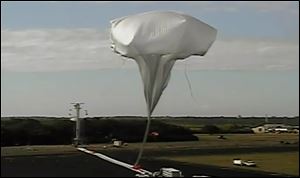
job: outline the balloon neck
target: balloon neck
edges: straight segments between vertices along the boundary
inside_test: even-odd
[[[159,99],[167,85],[168,84],[173,66],[174,66],[175,60],[166,55],[164,56],[156,54],[151,54],[147,55],[142,55],[140,56],[135,59],[139,67],[140,72],[142,80],[143,80],[144,90],[145,99],[147,104],[148,116],[150,117],[153,111],[159,100]]]

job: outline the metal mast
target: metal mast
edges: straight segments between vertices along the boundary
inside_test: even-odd
[[[268,116],[269,115],[265,114],[265,123],[268,123]]]
[[[83,103],[70,103],[73,104],[74,107],[76,111],[76,137],[74,139],[74,143],[76,147],[81,144],[82,144],[83,140],[82,139],[81,131],[82,133],[81,126],[80,110],[81,109],[83,109],[79,106],[82,104],[85,104]]]

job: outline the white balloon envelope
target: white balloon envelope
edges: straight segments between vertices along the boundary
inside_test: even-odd
[[[145,142],[149,129],[151,115],[162,93],[169,81],[172,68],[176,60],[184,59],[192,55],[204,56],[216,38],[217,30],[205,23],[193,17],[182,13],[167,11],[154,11],[145,13],[123,17],[111,21],[111,46],[114,52],[126,57],[134,59],[137,62],[144,85],[144,93],[147,105],[148,117],[148,122],[143,143]],[[138,158],[137,163],[141,155],[141,153]]]

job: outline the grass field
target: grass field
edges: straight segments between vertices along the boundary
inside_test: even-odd
[[[245,167],[243,166],[239,168],[254,170],[258,170],[271,172],[282,173],[290,175],[295,175],[299,176],[299,152],[284,152],[280,153],[260,153],[240,154],[218,155],[211,155],[187,156],[173,157],[175,156],[169,157],[163,157],[163,159],[173,160],[183,162],[200,164],[213,165],[225,167],[239,167],[233,165],[232,162],[234,158],[239,158],[243,160],[251,160],[256,161],[257,167]]]
[[[158,142],[146,143],[145,148],[145,153],[159,152],[159,156],[164,152],[163,156],[159,158],[176,161],[200,164],[212,165],[226,167],[237,167],[232,165],[232,160],[235,158],[239,158],[243,160],[249,159],[255,161],[259,165],[255,168],[250,168],[242,167],[240,168],[282,173],[292,175],[299,175],[299,151],[296,150],[288,152],[272,152],[272,147],[280,147],[287,148],[292,146],[296,148],[299,147],[299,134],[223,134],[225,139],[218,139],[219,135],[198,134],[199,141],[177,142]],[[73,154],[79,152],[71,145],[55,145],[53,146],[25,146],[5,147],[1,147],[1,156],[17,156],[40,155],[63,154]],[[88,148],[92,150],[103,151],[103,150],[110,151],[136,151],[140,148],[140,143],[129,143],[128,145],[121,148],[115,148],[109,143],[105,144],[97,144],[87,145]],[[265,152],[252,152],[247,154],[243,153],[238,154],[232,151],[226,152],[228,150],[244,148],[248,153],[248,149],[253,148],[260,148],[263,147],[267,147]],[[191,155],[189,151],[192,149],[203,150],[202,155],[196,154]],[[207,154],[208,149],[209,151],[217,149],[225,150],[218,154]],[[168,154],[175,150],[179,153],[185,153],[183,154]],[[271,152],[267,152],[269,148]]]
[[[228,148],[251,147],[274,146],[282,146],[287,145],[280,142],[290,143],[289,145],[299,145],[299,135],[295,134],[224,134],[225,139],[218,139],[218,135],[198,134],[199,141],[175,142],[158,142],[146,143],[145,148],[147,150],[155,150],[159,149],[163,150],[174,149],[187,149],[192,148],[201,149]],[[53,145],[49,146],[23,146],[5,147],[1,147],[1,156],[29,155],[52,154],[58,154],[62,153],[64,154],[73,153],[77,152],[75,148],[71,145]],[[131,143],[121,148],[112,148],[110,143],[105,144],[94,144],[88,145],[88,148],[95,150],[104,150],[103,146],[107,146],[107,149],[135,150],[140,147],[140,143]]]
[[[69,145],[49,145],[45,146],[23,146],[5,147],[1,147],[1,156],[21,156],[38,155],[42,155],[61,154],[65,154],[76,153],[77,151],[73,146]]]
[[[299,136],[298,134],[288,133],[279,134],[273,133],[269,133],[271,134],[220,134],[223,135],[225,139],[218,139],[219,135],[197,134],[196,135],[199,139],[199,143],[201,143],[207,145],[223,145],[242,146],[252,146],[271,145],[275,145],[280,144],[283,140],[286,144],[287,141],[290,144],[298,144],[299,142]]]

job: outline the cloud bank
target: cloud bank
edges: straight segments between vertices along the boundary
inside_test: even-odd
[[[43,29],[19,30],[1,29],[1,70],[5,71],[26,72],[39,72],[79,70],[95,70],[109,68],[119,68],[122,66],[128,68],[137,66],[132,60],[127,60],[123,66],[124,61],[110,50],[109,32],[101,30],[89,28],[79,29]],[[299,69],[299,43],[283,40],[253,39],[233,39],[229,40],[217,40],[209,51],[205,57],[191,57],[187,60],[178,63],[174,68],[181,69],[187,64],[189,69],[229,70],[288,70]]]

